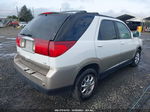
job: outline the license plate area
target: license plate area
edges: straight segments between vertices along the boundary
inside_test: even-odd
[[[24,39],[25,45],[23,49],[24,50],[28,52],[34,53],[34,49],[33,51],[34,45],[34,41]]]

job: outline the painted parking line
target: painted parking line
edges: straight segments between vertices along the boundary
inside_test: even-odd
[[[0,38],[4,38],[6,36],[0,36]]]
[[[143,93],[139,98],[133,105],[131,109],[128,111],[130,112],[134,111],[136,109],[140,109],[143,105],[143,103],[144,105],[150,96],[150,94],[147,93],[150,93],[150,84],[144,91]]]
[[[12,40],[16,40],[16,38],[7,38],[5,39]]]
[[[0,58],[10,58],[15,56],[17,54],[15,53],[10,53],[6,54],[2,53],[0,54]]]

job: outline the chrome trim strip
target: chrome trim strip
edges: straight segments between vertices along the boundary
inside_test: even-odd
[[[126,60],[113,66],[107,69],[106,71],[108,71],[124,63],[128,61],[130,61],[128,60],[130,59]]]
[[[30,37],[26,36],[23,36],[22,38],[27,40],[34,41],[34,39]]]

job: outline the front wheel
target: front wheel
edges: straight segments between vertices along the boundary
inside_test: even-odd
[[[95,90],[97,83],[97,73],[94,69],[90,68],[91,69],[87,69],[81,73],[79,77],[78,77],[76,81],[74,90],[73,95],[74,98],[79,101],[83,101],[91,97],[93,94]]]
[[[133,67],[139,66],[138,65],[141,59],[141,52],[142,51],[138,50],[135,55],[131,64],[132,68]]]

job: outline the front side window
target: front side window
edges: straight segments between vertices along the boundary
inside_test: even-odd
[[[116,22],[117,28],[118,26],[119,35],[120,39],[131,39],[131,34],[129,30],[124,24],[120,22]]]
[[[117,39],[117,36],[115,28],[114,22],[109,20],[103,20],[101,23],[100,27],[98,40],[112,40]]]

